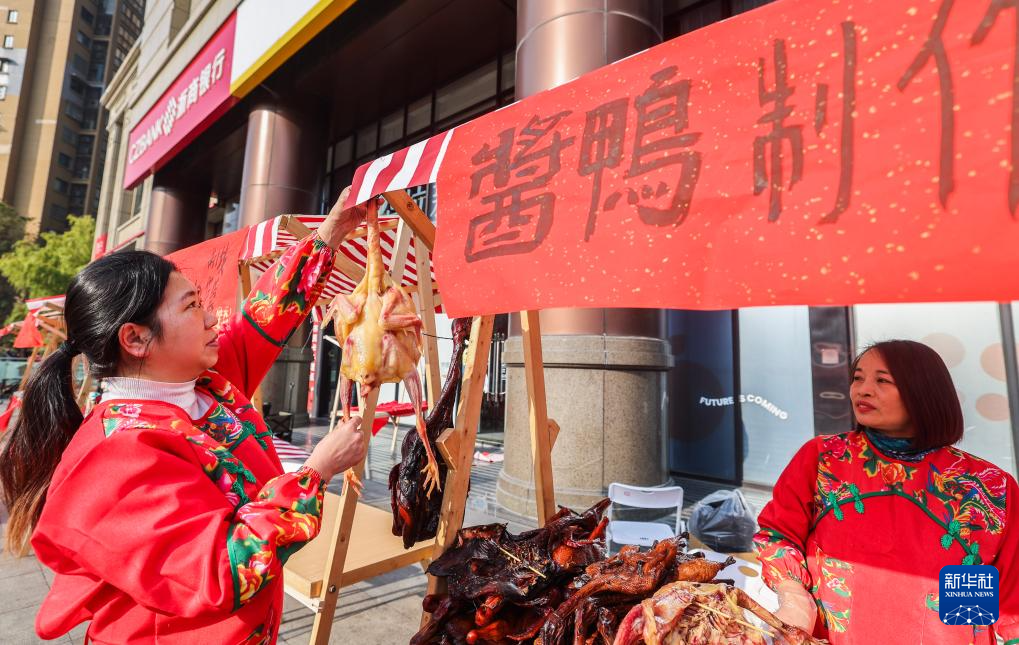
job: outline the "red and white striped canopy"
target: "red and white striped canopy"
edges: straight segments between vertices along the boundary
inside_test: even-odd
[[[285,214],[250,227],[240,259],[247,261],[252,268],[260,272],[266,271],[284,251],[298,242],[298,238],[285,227]],[[399,216],[380,216],[381,236],[381,248],[386,270],[392,273],[393,265],[393,255],[397,233],[393,226],[399,222]],[[351,293],[356,287],[356,280],[344,274],[337,268],[332,273],[321,296],[325,300],[330,300],[340,293]],[[367,255],[367,237],[358,237],[344,242],[340,249],[341,253],[361,267],[366,267]],[[412,291],[416,290],[418,282],[414,244],[410,244],[407,251],[402,285]],[[294,215],[296,219],[312,230],[317,229],[325,219],[325,215]],[[432,271],[433,285],[435,279]]]
[[[63,310],[65,302],[65,295],[54,296],[30,299],[26,299],[25,303],[29,311],[39,317],[50,319],[61,319],[63,316]]]
[[[408,147],[379,158],[358,168],[352,180],[351,189],[346,206],[363,203],[372,197],[389,191],[400,190],[435,182],[454,128]]]

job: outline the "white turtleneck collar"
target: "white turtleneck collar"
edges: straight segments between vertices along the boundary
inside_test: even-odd
[[[100,401],[119,399],[150,400],[168,403],[180,407],[193,419],[201,419],[213,403],[212,399],[196,391],[196,380],[179,383],[162,382],[128,377],[110,377],[102,380],[102,396]]]

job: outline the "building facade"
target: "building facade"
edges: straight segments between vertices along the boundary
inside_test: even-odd
[[[67,214],[94,214],[97,207],[105,155],[106,129],[99,98],[141,30],[143,4],[138,0],[48,0],[40,2],[10,0],[0,7],[0,177],[0,197],[28,220],[27,231],[30,235],[43,230],[59,230],[65,227]]]

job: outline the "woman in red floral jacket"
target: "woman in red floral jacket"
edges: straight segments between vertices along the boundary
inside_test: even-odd
[[[1011,476],[992,464],[953,447],[963,436],[963,417],[957,394],[945,364],[931,348],[913,341],[887,341],[868,348],[855,360],[850,393],[858,429],[841,435],[816,437],[800,449],[775,485],[773,501],[761,512],[755,543],[766,583],[780,595],[779,618],[829,639],[833,645],[911,643],[934,645],[994,644],[999,636],[1009,645],[1019,644],[1019,488]],[[939,616],[939,572],[944,565],[993,565],[998,569],[1000,585],[999,620],[992,626],[948,626]]]
[[[41,638],[52,639],[89,620],[88,640],[100,644],[181,643],[250,644],[276,642],[283,602],[282,569],[287,557],[318,534],[325,482],[361,460],[365,449],[355,418],[322,440],[300,471],[285,475],[263,420],[248,400],[296,327],[306,319],[333,267],[334,250],[359,222],[364,209],[341,211],[342,196],[317,233],[293,247],[259,280],[242,310],[216,332],[214,317],[204,310],[192,284],[166,260],[146,252],[115,253],[92,263],[76,276],[67,292],[65,310],[68,339],[37,371],[27,385],[22,416],[0,455],[3,496],[10,511],[7,539],[8,551],[25,553],[29,536],[38,559],[57,573],[35,622]],[[103,397],[83,420],[71,391],[71,360],[84,353],[95,376],[102,379]]]

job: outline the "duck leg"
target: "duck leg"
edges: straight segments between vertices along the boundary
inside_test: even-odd
[[[430,497],[433,491],[437,489],[441,492],[441,484],[438,463],[430,442],[422,414],[422,385],[417,371],[413,370],[404,376],[403,382],[411,399],[415,411],[417,432],[420,439],[425,448],[427,457],[427,464],[422,470],[426,475],[425,485],[426,491],[426,497]]]
[[[347,422],[351,417],[351,407],[350,403],[352,395],[353,383],[351,380],[341,374],[339,386],[339,393],[342,409],[342,420]],[[344,478],[347,485],[346,490],[352,492],[359,497],[363,488],[363,484],[357,476],[353,468],[344,472]]]

